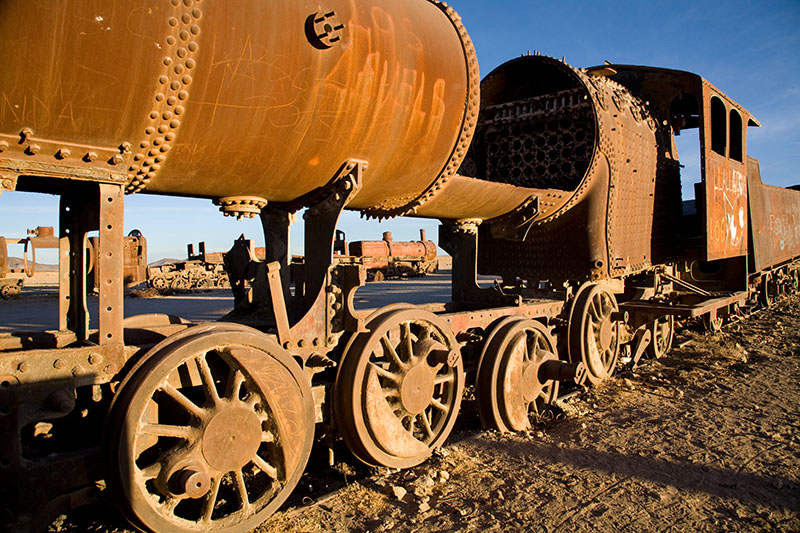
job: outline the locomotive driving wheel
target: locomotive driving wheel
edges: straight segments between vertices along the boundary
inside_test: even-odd
[[[246,531],[261,523],[283,503],[299,480],[311,450],[314,431],[313,401],[308,381],[297,363],[272,339],[245,326],[231,325],[191,329],[159,344],[124,380],[113,402],[106,431],[107,483],[124,514],[139,528],[155,531]]]
[[[156,276],[150,280],[150,283],[153,288],[159,291],[166,290],[169,286],[169,281],[165,277],[161,276]]]
[[[170,288],[174,290],[187,290],[191,288],[191,282],[186,278],[178,276],[173,279],[170,284]]]
[[[619,308],[613,294],[595,284],[581,290],[577,296],[570,315],[569,323],[568,344],[570,361],[575,364],[582,363],[587,368],[586,378],[591,384],[595,385],[612,376],[619,356],[620,338],[619,322],[615,318]]]
[[[484,347],[479,364],[476,381],[476,391],[478,398],[480,416],[484,426],[504,432],[513,431],[522,431],[530,427],[529,414],[539,414],[558,397],[559,381],[540,379],[540,370],[545,362],[558,360],[555,341],[545,327],[537,321],[518,317],[510,317],[499,324],[490,335]]]
[[[674,317],[671,315],[664,315],[651,322],[648,326],[651,333],[651,341],[646,348],[648,355],[652,358],[657,359],[662,357],[668,353],[671,348],[674,336]]]
[[[421,463],[448,437],[458,414],[464,385],[464,373],[458,343],[447,325],[434,314],[415,308],[389,310],[374,317],[367,325],[368,332],[359,334],[349,345],[342,360],[336,380],[335,395],[335,414],[344,439],[351,451],[365,463],[395,468],[408,468]]]
[[[770,307],[774,301],[777,292],[777,288],[771,273],[765,273],[762,277],[759,289],[759,302],[765,307]]]

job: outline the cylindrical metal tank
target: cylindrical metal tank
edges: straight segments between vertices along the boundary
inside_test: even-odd
[[[350,206],[378,216],[407,213],[421,205],[445,184],[458,168],[471,140],[479,104],[479,74],[474,49],[457,14],[443,2],[432,0],[326,0],[322,2],[243,0],[236,3],[194,0],[137,0],[109,2],[4,0],[0,6],[0,159],[51,168],[125,170],[129,191],[213,198],[250,195],[271,202],[290,202],[328,183],[347,159],[368,161],[362,189]]]
[[[373,257],[414,257],[430,261],[436,258],[437,252],[437,248],[434,242],[424,239],[424,233],[421,232],[421,241],[394,241],[391,232],[384,232],[382,241],[356,241],[349,244],[349,250],[351,255],[358,257],[368,256]]]

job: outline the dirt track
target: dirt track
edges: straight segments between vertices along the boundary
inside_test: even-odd
[[[462,424],[443,450],[421,466],[404,472],[370,471],[355,482],[352,473],[363,470],[343,453],[336,470],[315,464],[322,477],[304,477],[291,501],[310,503],[326,492],[319,484],[334,487],[349,482],[348,488],[300,512],[289,507],[260,527],[258,532],[389,531],[664,531],[773,530],[800,531],[800,402],[800,297],[795,296],[709,337],[687,329],[676,341],[677,346],[667,358],[646,363],[568,404],[565,420],[536,427],[526,434],[504,435],[480,430],[466,401]],[[72,513],[54,529],[65,531],[121,531],[123,520],[106,506],[95,505]]]

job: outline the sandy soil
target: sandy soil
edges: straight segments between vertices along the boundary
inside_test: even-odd
[[[473,405],[466,401],[459,426],[443,449],[421,466],[402,472],[363,468],[345,452],[336,453],[336,468],[329,468],[321,457],[312,457],[314,476],[305,475],[288,506],[256,530],[261,533],[351,531],[669,531],[800,531],[800,422],[798,418],[800,390],[800,296],[794,296],[710,336],[686,327],[669,356],[620,373],[616,378],[567,403],[562,420],[539,424],[527,433],[506,435],[480,430]],[[124,531],[124,521],[103,501],[72,513],[52,527],[61,531]],[[329,498],[323,495],[335,487],[346,487]]]

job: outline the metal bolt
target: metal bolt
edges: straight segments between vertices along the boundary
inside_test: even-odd
[[[23,373],[28,370],[28,366],[26,362],[20,362],[17,367],[18,372]]]
[[[1,152],[5,151],[8,147],[9,146],[7,142],[5,141],[0,141],[0,152]]]
[[[92,162],[96,160],[98,156],[96,152],[90,152],[86,153],[83,159],[87,162]]]
[[[306,343],[305,339],[300,339],[297,344],[299,348],[304,348],[306,344]]]
[[[63,369],[65,365],[64,361],[60,360],[61,359],[56,359],[53,364],[54,368],[57,369]]]
[[[102,358],[99,355],[95,354],[91,354],[88,358],[88,364],[93,365],[100,362]]]
[[[26,148],[25,153],[29,155],[34,155],[38,154],[41,150],[41,149],[40,145],[36,144],[31,144]]]
[[[20,134],[23,140],[23,141],[28,139],[29,138],[33,135],[33,132],[31,128],[27,127],[22,129]]]
[[[120,164],[124,162],[124,157],[120,154],[116,154],[118,155],[113,156],[110,161],[111,164],[114,165]]]
[[[58,150],[58,151],[55,155],[56,159],[63,160],[71,156],[71,152],[70,150],[65,148],[62,148]]]

